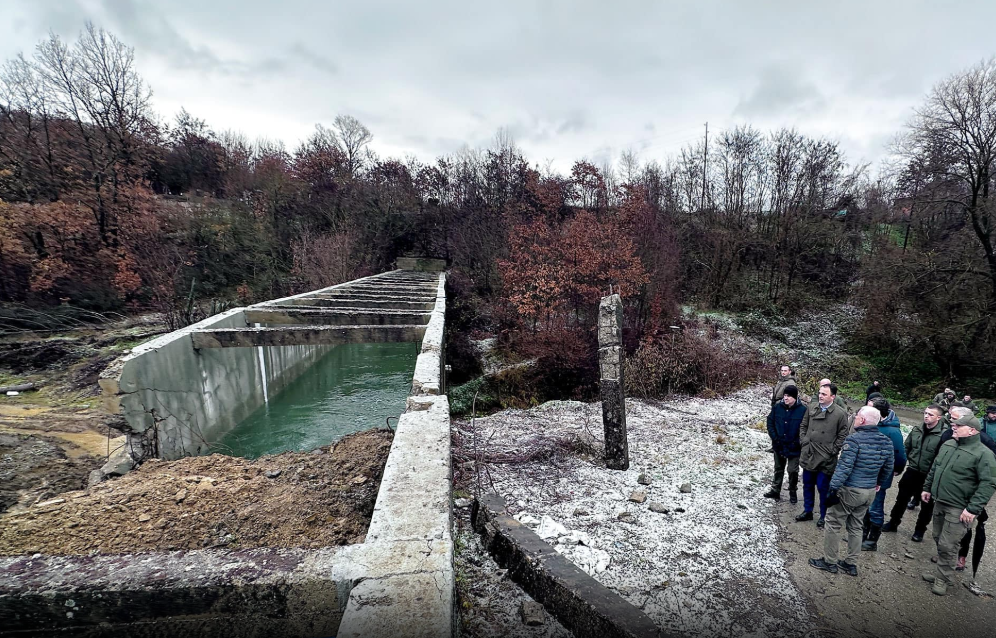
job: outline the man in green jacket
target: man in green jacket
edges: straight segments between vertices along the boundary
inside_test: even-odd
[[[820,516],[817,526],[823,527],[826,512],[828,491],[830,480],[836,467],[838,456],[849,433],[848,415],[846,411],[834,402],[838,389],[833,385],[820,386],[817,403],[807,411],[800,427],[800,437],[801,447],[800,464],[803,469],[803,489],[804,511],[795,518],[796,521],[809,521],[814,519],[815,490],[820,493]]]
[[[773,389],[771,400],[771,405],[773,409],[782,399],[784,395],[785,388],[789,386],[797,386],[797,380],[794,372],[789,365],[781,365],[779,372],[779,376]]]
[[[938,595],[944,595],[952,581],[959,542],[968,530],[974,527],[976,517],[981,513],[996,489],[996,455],[981,443],[979,433],[980,423],[973,415],[961,415],[952,422],[953,439],[942,445],[927,476],[921,498],[925,504],[934,498],[933,532],[938,552],[936,572],[923,574],[923,579],[933,584],[931,591]]]
[[[941,436],[947,428],[943,418],[943,409],[936,404],[932,404],[923,411],[923,423],[911,429],[905,440],[905,447],[908,462],[907,467],[898,485],[898,494],[890,515],[890,520],[881,528],[885,532],[896,532],[907,509],[907,504],[914,495],[918,496],[924,489],[924,482],[936,456],[941,443]],[[916,542],[921,541],[932,516],[933,509],[930,503],[924,503],[916,522],[912,539]]]

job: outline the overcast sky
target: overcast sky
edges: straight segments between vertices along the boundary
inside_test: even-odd
[[[426,160],[464,146],[487,147],[500,127],[508,128],[531,162],[566,168],[581,156],[600,163],[630,148],[644,160],[661,159],[702,135],[706,120],[711,132],[746,121],[765,131],[782,125],[840,140],[851,161],[879,161],[892,137],[935,81],[995,54],[996,2],[894,0],[813,2],[785,1],[503,1],[499,2],[443,1],[168,0],[0,0],[0,58],[29,53],[50,31],[74,41],[88,19],[135,48],[139,70],[153,89],[155,109],[169,120],[182,106],[214,128],[282,139],[291,150],[320,123],[330,123],[338,112],[356,116],[374,133],[374,149],[383,155],[415,154]]]

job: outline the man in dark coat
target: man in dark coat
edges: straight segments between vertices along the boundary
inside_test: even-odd
[[[797,503],[797,492],[799,465],[799,459],[801,448],[799,437],[800,425],[808,409],[798,399],[798,387],[794,385],[785,388],[782,401],[775,405],[767,419],[767,429],[772,441],[774,456],[774,476],[771,488],[763,497],[779,500],[786,466],[788,470],[790,503]]]
[[[932,583],[931,592],[943,596],[952,582],[959,544],[966,532],[972,529],[996,489],[996,455],[980,442],[978,419],[970,414],[957,414],[952,409],[952,439],[942,445],[926,479],[921,498],[923,502],[936,501],[932,520],[934,537],[937,544],[938,559],[935,571],[923,573],[923,579]]]
[[[882,393],[882,386],[880,381],[875,380],[871,385],[867,387],[866,392],[866,403],[871,397],[872,393]]]
[[[996,405],[988,405],[986,411],[981,421],[982,430],[979,431],[986,434],[991,438],[996,439]]]
[[[862,521],[879,488],[893,473],[894,453],[893,446],[889,438],[878,430],[877,425],[881,418],[879,411],[869,405],[860,409],[855,418],[855,432],[846,438],[839,460],[829,484],[829,493],[837,496],[837,501],[828,511],[825,529],[823,557],[809,559],[810,566],[834,573],[840,570],[852,576],[858,576],[856,562],[861,550]],[[837,560],[841,528],[846,528],[848,553],[847,560]]]
[[[835,403],[838,388],[834,385],[820,386],[817,402],[804,416],[800,429],[801,452],[800,463],[803,469],[804,512],[796,516],[796,521],[808,521],[814,519],[815,490],[820,492],[820,518],[817,524],[821,528],[825,520],[827,492],[831,477],[836,467],[838,455],[848,434],[849,425],[846,411]]]
[[[918,496],[923,490],[923,484],[942,442],[942,435],[947,428],[943,418],[944,411],[939,405],[932,404],[924,410],[922,424],[912,428],[904,443],[908,463],[907,468],[898,484],[898,494],[890,515],[890,519],[882,528],[882,532],[896,532],[907,509],[907,504],[914,495]],[[921,541],[931,519],[933,511],[933,503],[924,503],[916,521],[912,540],[917,542]]]

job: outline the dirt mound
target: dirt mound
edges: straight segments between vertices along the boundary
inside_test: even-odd
[[[186,458],[175,461],[151,461],[123,477],[101,484],[88,491],[70,492],[21,512],[10,512],[0,517],[0,555],[41,554],[70,555],[124,553],[216,547],[242,548],[265,547],[320,547],[362,542],[367,530],[392,438],[389,431],[375,430],[348,436],[334,445],[308,453],[286,453],[253,460],[219,455]]]
[[[68,457],[57,444],[32,436],[5,433],[0,430],[0,514],[20,503],[45,500],[67,491],[78,489],[85,485],[88,474],[98,462],[95,457],[83,456],[73,459]]]

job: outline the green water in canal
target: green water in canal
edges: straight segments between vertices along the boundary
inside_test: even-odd
[[[411,386],[417,352],[415,343],[364,343],[337,346],[275,397],[239,424],[212,447],[212,451],[250,458],[292,450],[307,451],[326,445],[350,433],[377,427],[385,427],[386,417],[399,415],[405,410],[405,402]]]

